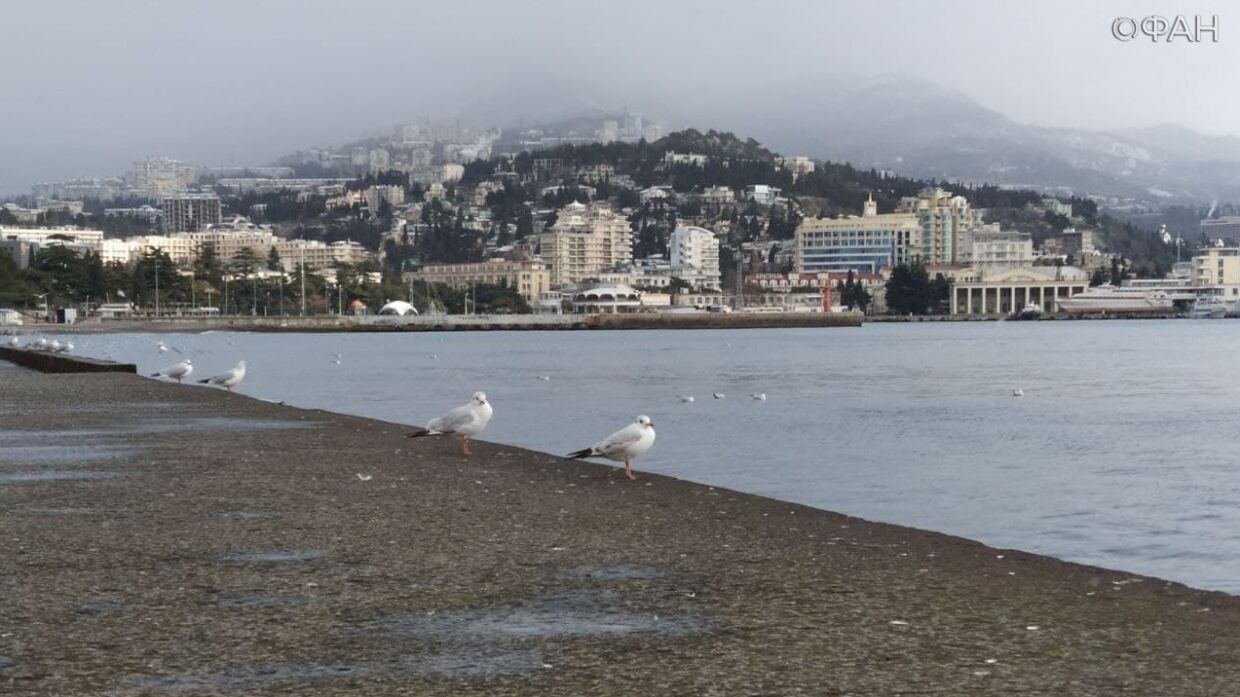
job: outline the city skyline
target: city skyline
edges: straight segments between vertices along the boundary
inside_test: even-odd
[[[0,87],[10,94],[40,94],[39,99],[16,100],[0,137],[0,193],[24,193],[34,181],[115,174],[130,161],[156,152],[208,165],[253,165],[301,148],[337,143],[420,115],[502,126],[555,113],[631,108],[665,118],[675,126],[743,130],[744,114],[731,112],[735,94],[772,95],[777,109],[795,110],[794,89],[810,93],[824,81],[898,74],[931,83],[1025,124],[1110,131],[1172,122],[1208,134],[1238,134],[1228,117],[1235,107],[1225,89],[1237,52],[1227,40],[1227,13],[1217,4],[1193,8],[1202,16],[1220,15],[1221,41],[1178,45],[1116,41],[1109,30],[1114,17],[1170,13],[1164,8],[1098,2],[1085,8],[1059,3],[1034,9],[971,3],[945,10],[896,1],[865,8],[784,3],[768,8],[758,22],[746,11],[696,4],[657,8],[641,3],[588,11],[562,2],[538,10],[487,5],[452,8],[369,2],[348,11],[358,21],[341,30],[339,7],[325,3],[187,3],[174,7],[141,1],[119,6],[71,3],[15,8],[10,23],[26,30],[9,34],[0,55],[23,68],[0,77]],[[460,27],[460,31],[427,31],[431,27]],[[849,42],[831,41],[846,30]]]

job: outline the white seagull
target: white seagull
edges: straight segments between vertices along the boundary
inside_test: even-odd
[[[246,374],[246,363],[243,359],[233,368],[218,375],[206,379],[198,380],[199,383],[219,386],[223,386],[231,392],[233,388],[243,380]]]
[[[694,396],[684,395],[679,396],[679,401],[683,403],[691,403],[695,402]]]
[[[1017,397],[1023,397],[1024,393],[1023,389],[1017,388],[1012,391],[1012,396]]]
[[[766,401],[767,397],[765,393],[752,393],[750,396],[752,400],[759,401]]]
[[[584,449],[569,454],[568,457],[574,459],[583,459],[593,457],[602,457],[615,461],[622,461],[625,465],[625,476],[631,480],[635,480],[631,467],[631,460],[645,453],[654,443],[656,434],[651,419],[645,415],[640,415],[634,422],[614,433],[604,440]]]
[[[176,380],[179,384],[184,379],[189,377],[193,371],[192,361],[187,358],[180,362],[152,374],[151,377],[162,377]]]
[[[18,336],[14,335],[7,342],[8,346],[16,348],[19,344],[19,340]]]
[[[725,399],[726,397],[725,393],[716,392],[714,393],[713,394],[713,398],[717,400]]]
[[[472,454],[469,448],[469,438],[482,432],[487,425],[493,414],[492,406],[483,392],[475,392],[469,403],[453,409],[443,415],[428,422],[425,430],[409,434],[405,437],[414,438],[437,435],[461,435],[462,454],[468,456]]]
[[[168,346],[161,341],[156,344],[157,349],[160,353],[164,353],[168,351]]]

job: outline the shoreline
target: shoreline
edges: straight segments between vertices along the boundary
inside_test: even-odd
[[[467,460],[446,439],[403,440],[407,427],[359,417],[293,408],[208,388],[188,389],[130,375],[45,375],[9,368],[0,395],[7,417],[0,453],[0,533],[13,542],[0,582],[12,622],[0,642],[0,683],[20,694],[158,694],[192,689],[272,695],[327,689],[334,694],[502,694],[669,693],[932,691],[978,694],[1224,694],[1240,675],[1240,598],[1143,576],[1093,567],[642,472],[638,483],[625,483],[617,468],[481,441]],[[4,482],[1,477],[21,472],[111,473],[106,476]],[[12,464],[13,445],[52,448],[41,464]]]

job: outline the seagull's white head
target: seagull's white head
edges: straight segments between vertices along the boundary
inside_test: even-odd
[[[186,365],[190,365],[192,364],[192,360],[187,358],[183,361]]]
[[[653,428],[653,423],[649,416],[641,415],[636,418],[636,423],[640,425],[644,428]]]
[[[479,391],[475,393],[472,397],[472,401],[476,404],[483,405],[487,404],[487,398],[484,392]]]
[[[239,361],[238,366],[239,368],[244,369],[246,368],[246,363],[244,360],[240,360],[242,361]]]

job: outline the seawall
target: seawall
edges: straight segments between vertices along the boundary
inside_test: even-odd
[[[1240,673],[1240,599],[1146,577],[1073,564],[935,533],[879,523],[647,473],[629,483],[615,467],[482,442],[467,459],[449,439],[405,439],[406,426],[329,413],[296,409],[207,388],[182,386],[121,374],[44,375],[8,367],[0,378],[0,540],[6,540],[0,563],[0,691],[11,695],[162,694],[503,695],[670,694],[1231,695]],[[424,419],[438,398],[411,396],[410,413]],[[583,414],[579,428],[586,440],[602,427]]]

